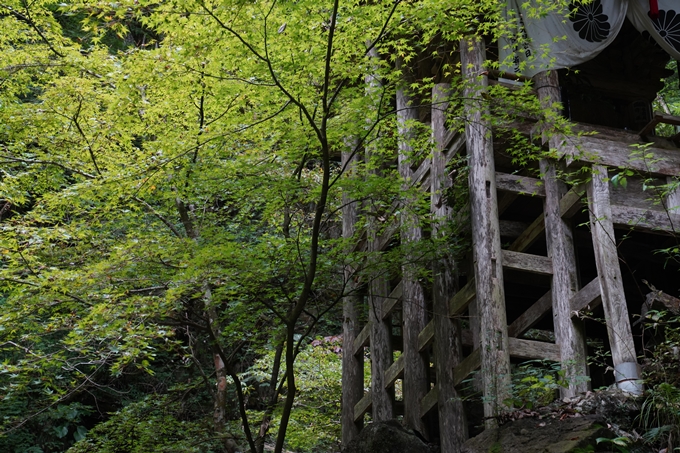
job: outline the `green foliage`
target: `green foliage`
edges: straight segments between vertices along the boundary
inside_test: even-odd
[[[286,439],[286,448],[301,453],[320,453],[339,449],[340,429],[340,404],[342,373],[342,361],[340,353],[340,337],[318,337],[305,347],[298,356],[295,367],[299,378],[297,382],[298,392],[290,422]],[[243,381],[251,386],[269,385],[270,374],[275,354],[271,351],[257,360],[248,372],[244,374]],[[272,427],[277,427],[280,421],[280,409],[274,412]]]
[[[181,420],[166,397],[145,397],[177,384],[190,370],[212,388],[215,358],[226,359],[232,378],[246,368],[271,376],[272,358],[262,352],[286,335],[300,340],[286,352],[288,386],[273,410],[285,435],[288,409],[293,409],[287,444],[310,452],[332,444],[337,433],[338,358],[322,347],[298,349],[321,329],[338,328],[332,319],[350,286],[344,269],[357,269],[354,280],[379,273],[392,276],[406,256],[417,257],[418,274],[427,282],[429,262],[448,245],[461,253],[468,246],[463,217],[444,237],[421,242],[415,250],[393,243],[386,254],[348,253],[370,224],[379,234],[400,217],[400,200],[414,200],[410,207],[428,231],[423,193],[397,179],[394,156],[399,134],[391,99],[406,77],[410,91],[426,108],[434,81],[453,80],[451,129],[461,129],[459,70],[450,56],[461,37],[474,33],[491,36],[509,32],[500,18],[500,3],[493,1],[350,2],[287,1],[269,2],[171,0],[160,3],[146,0],[53,2],[8,0],[0,17],[0,276],[0,387],[3,393],[2,428],[6,445],[60,451],[82,436],[85,423],[63,408],[77,408],[84,421],[88,408],[72,403],[124,388],[132,401],[115,402],[110,420],[96,426],[75,449],[182,451],[183,447],[210,450],[213,441],[200,435],[201,416]],[[490,92],[489,104],[508,131],[517,114],[544,112],[530,96],[528,85],[516,93],[494,87]],[[341,238],[339,217],[344,198],[359,200],[363,209],[355,238]],[[429,133],[422,124],[413,135],[413,165],[430,156]],[[466,206],[465,161],[456,161],[458,186],[447,197],[456,208]],[[342,151],[365,154],[371,155],[350,171],[337,160]],[[421,56],[431,61],[437,76],[415,77]],[[527,156],[527,142],[516,146],[518,163],[530,162],[539,151]],[[368,74],[381,81],[370,94],[364,79]],[[235,382],[227,390],[231,399],[241,388]],[[414,70],[393,67],[397,57]],[[245,406],[247,401],[228,401],[231,407]],[[544,124],[559,123],[548,112]],[[367,51],[367,38],[379,57]],[[239,421],[247,426],[258,418]]]
[[[596,439],[597,444],[603,444],[611,446],[611,451],[615,451],[621,453],[629,453],[629,448],[628,448],[631,443],[631,439],[627,437],[622,437],[608,438],[602,437]]]
[[[557,389],[569,387],[569,383],[565,379],[565,373],[561,368],[560,364],[552,362],[534,360],[523,363],[513,370],[512,379],[512,397],[504,402],[509,407],[525,408],[530,409],[537,407],[544,406],[555,400]]]
[[[160,451],[178,453],[215,453],[223,451],[219,436],[214,433],[209,419],[203,418],[197,419],[187,418],[185,402],[166,395],[150,395],[140,401],[130,404],[90,430],[85,438],[69,449],[67,453],[116,453],[122,451],[133,453],[155,453]]]
[[[55,451],[63,451],[86,436],[87,430],[81,423],[91,413],[92,409],[77,402],[67,404],[61,404],[50,408],[26,421],[25,425],[8,433],[6,436],[0,437],[0,450],[13,453],[27,452],[32,453],[39,453]],[[16,416],[17,412],[25,413],[31,409],[25,401],[17,401],[9,400],[7,404],[3,404],[0,414],[4,417]]]

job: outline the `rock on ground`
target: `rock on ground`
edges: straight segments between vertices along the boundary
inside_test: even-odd
[[[559,419],[526,418],[508,423],[499,428],[487,429],[481,434],[467,441],[463,446],[462,453],[564,453],[571,452],[577,449],[584,449],[591,445],[597,450],[596,439],[600,437],[610,438],[615,437],[602,417],[598,415],[590,415],[582,417]]]
[[[412,432],[403,428],[399,422],[392,420],[390,421],[373,423],[365,427],[356,438],[349,443],[343,450],[343,453],[432,453],[436,451],[426,444]]]

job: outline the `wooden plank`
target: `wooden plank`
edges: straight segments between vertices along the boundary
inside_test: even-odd
[[[523,359],[532,359],[549,360],[557,362],[561,362],[560,347],[556,344],[536,341],[516,338],[509,338],[510,356]]]
[[[457,366],[454,369],[454,376],[453,385],[456,386],[460,384],[464,380],[474,371],[480,367],[481,363],[481,353],[480,348],[476,349]]]
[[[385,372],[384,384],[386,388],[392,387],[397,379],[403,378],[404,368],[404,354],[402,354]]]
[[[680,215],[661,211],[616,205],[611,205],[611,220],[615,226],[622,227],[633,228],[637,230],[654,233],[676,233],[680,232]]]
[[[434,334],[435,330],[434,321],[430,321],[426,326],[420,333],[418,337],[419,351],[424,352],[427,347],[431,344],[434,338]]]
[[[402,298],[402,291],[403,285],[401,280],[386,299],[383,302],[382,312],[383,320],[384,320],[390,315],[394,308]]]
[[[448,304],[449,310],[449,316],[454,317],[463,313],[471,301],[475,298],[476,288],[475,279],[471,278],[466,285],[457,292],[451,299]]]
[[[437,405],[439,397],[439,393],[438,384],[432,388],[420,402],[420,417],[424,418],[430,410],[431,410]]]
[[[624,363],[631,362],[636,363],[636,355],[625,296],[615,240],[614,228],[612,222],[612,212],[609,200],[609,179],[606,167],[595,165],[592,172],[592,178],[588,186],[588,198],[592,239],[601,291],[602,305],[603,305],[614,366]]]
[[[559,150],[560,155],[572,156],[581,162],[617,167],[628,168],[645,173],[653,173],[671,176],[680,174],[680,154],[675,150],[662,149],[654,146],[645,148],[644,153],[649,158],[641,159],[638,153],[631,152],[630,145],[635,143],[624,143],[601,138],[594,136],[582,136],[580,137],[571,137],[565,141],[564,146]]]
[[[508,333],[509,337],[518,337],[524,333],[544,317],[552,307],[552,292],[548,291],[544,295],[513,322],[508,328]]]
[[[353,409],[353,413],[354,423],[358,423],[362,420],[364,415],[372,408],[372,395],[370,391],[363,396],[359,402],[355,405]]]
[[[551,258],[542,256],[506,250],[502,250],[502,264],[504,268],[524,271],[544,275],[553,275],[553,264]]]
[[[545,228],[544,221],[544,215],[540,214],[531,224],[510,246],[507,250],[518,252],[522,252],[530,247],[543,233]]]
[[[355,337],[353,344],[353,355],[357,356],[358,355],[363,355],[363,348],[369,344],[370,337],[372,328],[370,321],[364,327],[360,333]]]
[[[665,124],[676,125],[676,126],[680,125],[680,117],[675,116],[658,112],[656,112],[653,118],[639,133],[640,137],[645,137],[648,135],[653,134],[656,126],[661,123]]]
[[[545,189],[541,180],[539,179],[523,176],[496,172],[496,182],[497,190],[516,193],[522,195],[528,195],[541,197],[545,197]]]
[[[601,292],[599,279],[595,278],[574,295],[570,300],[571,314],[572,316],[576,316],[581,310],[588,308],[592,309],[601,303]]]

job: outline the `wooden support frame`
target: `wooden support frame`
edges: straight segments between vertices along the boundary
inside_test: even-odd
[[[509,397],[510,379],[510,368],[502,266],[502,257],[499,227],[494,159],[490,124],[485,120],[489,112],[482,95],[488,84],[487,73],[483,67],[485,59],[485,46],[483,40],[471,38],[460,42],[461,63],[465,85],[464,98],[468,100],[465,130],[470,171],[469,179],[475,279],[476,283],[477,304],[481,325],[480,333],[482,377],[484,393],[484,413],[489,427],[495,425],[495,417],[500,414],[503,402]]]
[[[558,175],[563,168],[563,164],[551,159],[541,159],[539,163],[545,188],[544,217],[548,254],[552,262],[553,275],[551,284],[553,321],[556,342],[561,348],[562,368],[569,386],[561,389],[561,397],[570,398],[588,390],[585,328],[582,321],[571,317],[571,301],[578,288],[577,266],[571,226],[563,217],[561,202],[567,192],[566,185],[558,179]],[[540,73],[535,77],[539,98],[544,107],[550,109],[560,101],[559,84],[557,71],[546,71]],[[562,137],[552,137],[548,140],[550,148],[559,151],[562,141]],[[568,212],[572,208],[565,206],[564,211]]]
[[[427,321],[425,294],[418,278],[416,266],[413,262],[413,257],[407,256],[402,268],[403,354],[397,362],[403,362],[403,370],[404,380],[409,383],[403,389],[404,413],[404,423],[407,428],[416,430],[427,438],[428,430],[420,415],[420,402],[426,395],[429,387],[428,376],[428,363],[419,350],[418,335],[425,328]],[[421,242],[423,235],[419,220],[414,208],[416,201],[408,194],[414,174],[411,167],[414,154],[412,140],[416,137],[412,124],[418,120],[417,106],[407,92],[407,81],[403,79],[396,93],[396,98],[398,133],[398,167],[402,182],[402,188],[406,194],[401,206],[400,229],[401,242],[406,245]],[[399,57],[396,62],[398,69],[404,65]],[[427,161],[422,163],[421,168],[426,165]]]
[[[452,294],[457,294],[456,266],[449,253],[444,253],[433,262],[433,320],[418,334],[418,348],[422,353],[429,343],[428,336],[435,339],[434,344],[436,386],[420,400],[419,413],[422,419],[435,404],[438,408],[441,452],[446,453],[459,451],[468,436],[467,424],[464,408],[453,383],[454,378],[453,370],[463,360],[462,349],[461,327],[457,319],[450,316],[449,302]],[[447,139],[446,124],[446,112],[448,108],[449,84],[437,84],[432,90],[432,134],[434,145],[430,175],[431,212],[434,218],[432,236],[439,239],[442,235],[441,231],[447,222],[452,221],[453,212],[442,199],[445,190],[452,186],[452,182],[446,170],[446,157],[444,153]]]
[[[600,165],[594,165],[592,171],[592,179],[587,188],[590,218],[591,231],[601,293],[602,303],[604,310],[614,366],[628,362],[636,362],[636,355],[620,269],[613,225],[609,194],[609,180],[607,168]]]
[[[356,354],[356,343],[359,339],[359,310],[363,303],[363,296],[356,294],[353,282],[354,269],[347,267],[344,271],[344,276],[349,294],[343,298],[343,350],[355,352],[351,354],[343,354],[342,393],[342,407],[355,407],[362,397],[363,393],[364,369],[364,354]],[[358,218],[358,204],[343,193],[342,224],[342,233],[344,238],[353,238],[356,232],[356,225]],[[342,432],[342,444],[345,445],[357,436],[362,427],[350,411],[343,411],[341,416]],[[348,140],[349,150],[343,151],[342,156],[343,165],[347,168],[347,173],[352,173],[355,169],[358,162],[358,157],[354,151],[357,144],[355,140]]]

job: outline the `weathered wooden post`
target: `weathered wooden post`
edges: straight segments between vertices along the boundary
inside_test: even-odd
[[[461,65],[465,84],[466,114],[465,129],[470,171],[469,178],[473,247],[477,305],[480,320],[481,366],[484,394],[484,413],[489,427],[495,425],[495,417],[500,413],[504,401],[510,394],[510,371],[501,246],[498,214],[493,147],[488,109],[482,96],[488,84],[487,74],[483,67],[485,59],[484,39],[471,37],[460,41]]]
[[[372,269],[369,285],[369,321],[371,325],[370,338],[371,370],[372,421],[383,421],[393,418],[393,392],[385,387],[385,373],[393,361],[390,337],[390,327],[383,317],[383,303],[390,293],[389,278],[379,269]],[[379,212],[367,212],[369,219],[369,225],[367,235],[367,249],[369,253],[376,254],[381,253],[380,238],[380,230],[378,220]],[[377,77],[372,74],[366,77],[367,96],[377,97],[380,87],[380,83]],[[372,48],[369,53],[370,58],[378,62],[379,56],[376,49]],[[367,161],[370,161],[373,150],[368,146],[366,150]]]
[[[406,262],[402,267],[402,287],[404,367],[404,423],[407,428],[414,429],[427,437],[427,429],[421,418],[420,409],[420,402],[428,392],[427,363],[419,351],[418,336],[427,323],[425,295],[417,274],[417,267],[413,262],[416,254],[409,251],[422,239],[422,230],[414,204],[418,200],[413,200],[409,194],[413,172],[411,165],[413,164],[413,149],[412,142],[415,138],[414,124],[418,119],[418,111],[403,85],[397,90],[396,97],[397,117],[399,137],[398,142],[398,169],[403,181],[402,188],[407,194],[401,208],[401,243],[407,250],[405,258]],[[397,67],[403,69],[401,61],[397,59]]]
[[[642,387],[635,382],[639,377],[636,355],[619,263],[611,210],[608,172],[606,167],[601,165],[592,165],[592,178],[587,188],[591,230],[602,300],[616,378],[617,385],[635,393],[642,392]]]
[[[437,404],[439,417],[440,449],[441,453],[457,453],[468,437],[466,417],[462,403],[453,384],[454,380],[454,369],[462,359],[462,348],[459,321],[450,318],[448,304],[451,297],[458,289],[456,279],[456,264],[447,252],[433,263],[433,310],[435,365],[437,389]],[[445,192],[452,184],[447,172],[445,151],[446,141],[446,113],[450,88],[450,84],[436,84],[432,92],[432,113],[431,120],[434,145],[431,168],[431,211],[433,216],[432,233],[433,238],[441,238],[444,225],[452,221],[452,211],[445,201]]]
[[[561,397],[571,397],[588,390],[585,333],[583,322],[571,316],[571,299],[578,290],[578,278],[572,231],[569,223],[563,219],[560,213],[560,201],[567,191],[566,185],[559,180],[558,173],[564,166],[552,159],[541,159],[539,163],[546,194],[544,205],[544,216],[548,256],[552,258],[553,269],[552,284],[552,301],[553,321],[556,343],[560,346],[562,367],[570,387],[561,389]],[[556,70],[538,73],[534,78],[537,91],[544,109],[553,110],[547,114],[557,114],[555,104],[560,102],[559,82]],[[552,136],[548,138],[550,150],[557,150],[557,155],[562,155],[562,137]]]
[[[354,355],[354,342],[361,329],[359,322],[359,311],[364,298],[356,293],[357,286],[353,268],[347,267],[344,273],[346,295],[343,299],[343,314],[342,399],[342,445],[347,445],[359,432],[361,428],[361,422],[355,422],[353,409],[363,396],[363,350],[358,354]],[[343,238],[349,239],[354,237],[358,218],[358,207],[357,202],[343,192],[342,225]],[[355,173],[358,157],[356,153],[356,141],[348,144],[350,149],[342,152],[342,163],[350,177]]]

